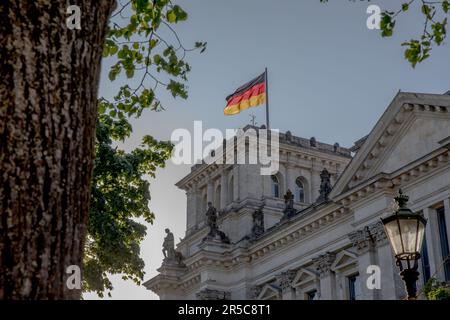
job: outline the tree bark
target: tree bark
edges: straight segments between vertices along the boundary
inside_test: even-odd
[[[0,228],[0,299],[76,299],[80,297],[80,290],[70,290],[65,283],[69,276],[66,272],[68,265],[82,266],[83,251],[89,205],[90,187],[93,165],[97,95],[102,51],[109,18],[116,0],[75,0],[71,2],[50,0],[4,0],[0,6]],[[66,12],[68,5],[78,5],[81,10],[81,29],[70,30],[66,25],[66,19],[71,15]]]

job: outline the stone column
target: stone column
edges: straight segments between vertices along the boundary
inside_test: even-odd
[[[234,194],[233,197],[233,201],[239,201],[239,196],[240,192],[239,187],[239,182],[240,178],[239,173],[239,165],[234,165],[232,171],[233,169],[233,190]]]
[[[299,200],[297,199],[295,199],[296,195],[295,194],[295,186],[296,172],[296,168],[292,165],[287,164],[286,167],[286,193],[288,188],[293,193],[294,193],[294,200],[297,201]]]
[[[292,270],[288,270],[279,274],[277,277],[277,281],[282,291],[282,300],[295,300],[295,291],[293,287],[291,285],[294,278],[295,278],[296,272]]]
[[[187,203],[187,210],[186,215],[187,213],[186,222],[186,232],[189,232],[191,228],[195,227],[196,221],[196,203],[195,194],[194,189],[190,188],[186,191]]]
[[[310,203],[314,203],[319,196],[320,180],[320,175],[321,169],[316,159],[312,159],[311,174],[311,188],[309,198],[310,196]]]
[[[209,179],[207,183],[207,202],[212,202],[210,203],[214,204],[214,184],[211,178],[209,176],[208,180]]]
[[[439,272],[435,275],[442,279],[443,279],[444,273],[442,267],[440,271],[437,270],[441,264],[441,254],[440,247],[439,230],[437,216],[435,210],[427,207],[423,209],[423,213],[426,220],[427,218],[427,223],[425,233],[427,244],[427,249],[429,258],[430,266],[430,274],[434,274],[437,272]]]
[[[369,226],[360,229],[352,232],[348,235],[354,247],[356,248],[358,256],[358,269],[360,280],[361,288],[361,293],[360,300],[376,300],[379,296],[379,289],[370,289],[367,285],[367,279],[372,275],[367,273],[368,267],[372,265],[377,265],[375,249],[376,242],[375,235],[371,233]]]
[[[196,211],[196,225],[198,226],[204,219],[204,213],[206,212],[206,208],[203,208],[202,205],[202,195],[200,191],[200,189],[196,188],[195,187],[194,191],[195,213]]]
[[[319,257],[313,259],[313,263],[314,263],[317,270],[320,274],[320,300],[336,300],[336,290],[335,275],[333,271],[331,270],[331,266],[335,259],[336,255],[332,253],[321,254]]]
[[[228,184],[227,173],[224,169],[221,174],[220,183],[221,187],[220,202],[220,208],[223,209],[227,204],[228,188]]]
[[[405,295],[405,289],[404,284],[399,274],[400,271],[396,265],[395,257],[394,256],[390,245],[387,240],[386,242],[381,244],[377,246],[377,253],[379,262],[379,266],[381,271],[381,294],[380,298],[383,300],[397,300],[403,298]]]
[[[445,198],[443,202],[444,202],[444,206],[446,225],[446,229],[448,237],[449,245],[450,247],[450,198]]]

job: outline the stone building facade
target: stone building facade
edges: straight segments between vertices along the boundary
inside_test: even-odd
[[[449,252],[450,218],[450,95],[408,93],[398,93],[369,134],[355,143],[351,149],[293,136],[290,132],[280,134],[279,171],[272,176],[262,176],[256,164],[227,165],[209,164],[195,165],[189,174],[176,184],[187,193],[187,218],[186,235],[178,244],[176,250],[181,258],[176,261],[166,259],[158,270],[158,275],[143,284],[164,299],[400,299],[405,296],[405,291],[380,219],[392,213],[392,200],[400,187],[410,198],[409,207],[416,212],[421,212],[428,221],[420,268],[421,277],[419,287],[432,276],[442,281],[450,281],[450,263],[441,263]],[[380,284],[375,289],[366,283],[375,272],[373,268],[380,268]],[[217,222],[209,219],[214,209],[217,214]],[[258,128],[248,126],[247,131],[257,132]],[[212,228],[224,235],[215,237]]]

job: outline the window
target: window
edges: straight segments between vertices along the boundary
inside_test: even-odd
[[[317,290],[311,290],[313,291],[306,292],[305,295],[306,300],[315,300],[317,294]]]
[[[450,252],[448,240],[447,228],[445,218],[445,211],[444,207],[440,207],[442,208],[437,209],[438,225],[439,231],[440,245],[442,256],[442,260],[446,259],[448,256]],[[450,281],[450,259],[447,259],[446,264],[445,262],[444,269],[445,279],[446,281]]]
[[[303,183],[300,177],[298,177],[295,182],[295,192],[294,199],[299,202],[305,202],[305,191]]]
[[[280,197],[279,186],[279,181],[277,177],[278,176],[273,175],[271,176],[272,186],[272,196],[278,198]]]
[[[423,240],[421,256],[422,270],[423,282],[426,283],[430,278],[430,273],[431,275],[430,268],[429,258],[428,256],[427,241],[425,234]]]
[[[350,276],[348,278],[348,284],[349,300],[356,300],[359,294],[359,276],[357,273],[356,275]]]

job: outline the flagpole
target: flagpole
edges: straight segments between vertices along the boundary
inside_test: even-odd
[[[265,84],[266,106],[266,127],[268,131],[270,128],[269,123],[269,103],[268,86],[268,75],[267,66],[265,69]]]

